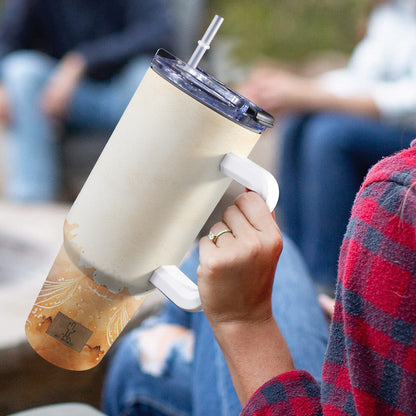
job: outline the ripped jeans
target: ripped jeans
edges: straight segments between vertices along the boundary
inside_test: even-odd
[[[126,335],[120,342],[111,359],[103,390],[103,410],[109,415],[131,416],[135,415],[176,416],[204,415],[233,416],[240,414],[241,406],[233,386],[225,360],[203,313],[189,313],[183,311],[168,301],[159,316],[150,318],[139,328]],[[277,267],[272,298],[274,315],[288,344],[296,367],[306,369],[319,381],[328,337],[328,329],[327,322],[317,302],[315,290],[305,265],[295,246],[288,238],[284,236],[284,248]],[[198,262],[198,251],[194,250],[181,267],[186,274],[195,281]]]

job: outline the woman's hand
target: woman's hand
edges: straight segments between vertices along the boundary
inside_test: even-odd
[[[49,81],[46,85],[41,100],[41,105],[44,112],[53,118],[62,119],[66,117],[70,100],[77,86],[84,74],[86,63],[84,58],[79,53],[70,53],[63,57]]]
[[[332,298],[325,294],[320,294],[318,297],[318,301],[322,309],[327,317],[329,321],[332,321],[334,315],[335,303],[335,299]]]
[[[320,91],[313,79],[300,76],[281,69],[271,68],[258,68],[253,72],[245,83],[239,88],[239,92],[261,107],[273,114],[278,116],[281,112],[294,111],[301,111],[314,110],[319,101]]]
[[[202,238],[200,242],[200,265],[198,269],[198,284],[204,311],[212,326],[231,323],[255,324],[270,319],[272,315],[271,306],[271,294],[275,270],[282,248],[282,240],[280,232],[272,215],[261,197],[252,191],[239,196],[232,207],[227,208],[223,215],[223,221],[212,227],[213,234],[225,229],[230,229],[233,233],[226,233],[220,236],[215,244],[207,237]]]
[[[373,117],[380,117],[379,110],[372,96],[368,94],[358,95],[347,97],[337,96],[325,90],[322,86],[317,78],[304,77],[281,69],[261,67],[254,71],[243,85],[238,89],[240,93],[267,111],[278,117],[281,113],[288,112],[336,111],[346,113],[365,115]]]
[[[233,205],[224,212],[223,221],[213,226],[212,231],[215,235],[226,228],[232,231],[220,235],[215,243],[206,236],[200,240],[200,265],[198,269],[198,283],[203,309],[226,360],[237,394],[243,406],[250,396],[264,383],[273,377],[294,369],[293,363],[289,349],[272,314],[271,296],[275,270],[282,248],[282,237],[273,217],[262,198],[254,192],[249,192],[238,197]]]

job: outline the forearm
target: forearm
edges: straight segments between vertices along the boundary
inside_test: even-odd
[[[283,112],[313,112],[334,111],[378,117],[380,113],[374,99],[369,94],[355,95],[348,97],[337,95],[325,89],[319,80],[314,78],[307,78],[279,70],[266,70],[256,71],[247,82],[247,83],[240,88],[241,93],[246,96],[260,106],[273,113],[278,115]]]
[[[231,230],[214,243],[207,236],[200,239],[200,265],[197,272],[199,291],[203,308],[217,341],[223,352],[238,396],[244,406],[251,395],[267,381],[278,375],[295,369],[288,347],[273,316],[271,298],[275,270],[283,245],[282,237],[275,221],[263,199],[253,191],[241,195],[234,201],[234,205],[224,210],[223,221],[216,224],[211,230],[214,234],[225,229]]]
[[[60,78],[65,79],[69,82],[76,85],[84,75],[86,68],[86,61],[85,57],[81,54],[77,52],[71,52],[63,57],[55,72],[55,76],[59,76]]]
[[[64,56],[46,84],[41,101],[43,111],[50,116],[61,118],[66,116],[70,100],[75,90],[85,73],[86,63],[84,58],[81,54],[75,53],[69,53]]]
[[[274,318],[268,320],[260,323],[230,323],[213,326],[213,331],[225,357],[238,397],[243,406],[245,405],[254,392],[266,382],[276,376],[294,369],[293,361],[285,340]]]

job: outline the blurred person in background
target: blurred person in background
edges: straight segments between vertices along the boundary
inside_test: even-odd
[[[62,0],[9,0],[5,3],[0,29],[0,120],[7,128],[6,162],[7,173],[5,196],[9,199],[17,201],[52,200],[58,198],[61,186],[60,151],[57,124],[79,129],[108,131],[114,128],[148,67],[155,51],[160,47],[170,48],[172,41],[172,34],[165,0],[75,0],[70,2]]]
[[[338,253],[356,192],[368,169],[381,158],[409,146],[412,139],[416,137],[416,2],[412,0],[394,0],[390,1],[375,1],[368,22],[366,35],[355,48],[346,67],[326,73],[317,78],[307,78],[275,68],[261,67],[255,69],[240,91],[257,104],[281,118],[278,170],[278,176],[281,193],[278,214],[282,228],[293,238],[300,248],[320,290],[332,293],[335,285]]]

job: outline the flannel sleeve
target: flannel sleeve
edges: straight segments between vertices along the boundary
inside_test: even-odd
[[[317,416],[322,414],[320,399],[320,386],[310,374],[303,370],[296,370],[282,374],[268,381],[255,392],[243,409],[241,415],[244,416],[267,416],[282,415],[289,416],[293,415],[300,416]]]
[[[306,416],[328,414],[346,415],[363,414],[370,416],[383,414],[416,415],[416,200],[416,183],[415,176],[416,156],[414,148],[395,157],[386,159],[374,167],[367,177],[354,203],[351,216],[341,249],[335,310],[328,347],[323,368],[321,387],[306,371],[298,370],[279,375],[266,383],[257,390],[243,409],[242,416],[265,416],[286,415]]]
[[[334,339],[330,340],[323,373],[323,386],[328,385],[324,408],[335,407],[339,409],[354,408],[358,414],[374,415],[385,414],[407,415],[416,413],[416,214],[416,198],[414,178],[411,168],[390,169],[385,176],[384,168],[402,160],[399,155],[374,166],[356,199],[341,250],[337,296],[333,327],[337,328],[340,335],[336,344]]]

